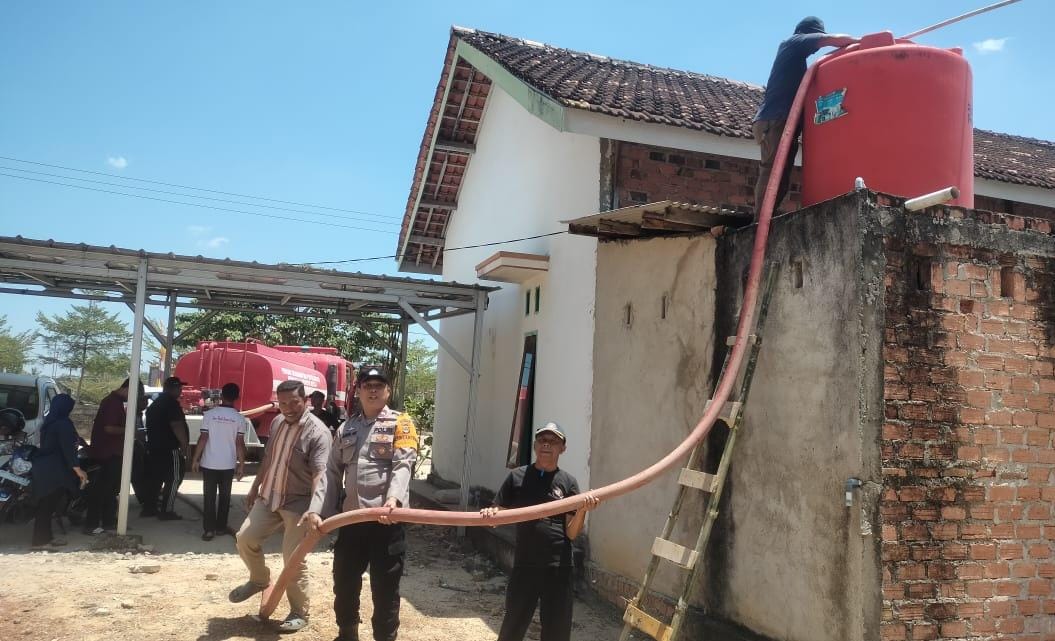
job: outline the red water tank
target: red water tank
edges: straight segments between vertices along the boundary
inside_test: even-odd
[[[866,35],[861,42],[819,61],[805,99],[803,119],[803,207],[852,191],[856,177],[862,177],[869,189],[911,198],[951,186],[959,187],[960,196],[950,203],[973,208],[973,179],[972,73],[960,49],[945,50],[895,39],[890,32]]]

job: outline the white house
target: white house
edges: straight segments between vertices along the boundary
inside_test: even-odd
[[[561,464],[587,488],[591,479],[590,433],[605,427],[592,424],[593,351],[596,241],[566,234],[562,221],[628,205],[668,199],[712,205],[751,206],[758,154],[749,126],[763,89],[746,83],[581,53],[502,35],[455,27],[451,32],[444,65],[417,160],[398,249],[400,271],[438,274],[448,281],[500,284],[503,289],[491,295],[483,332],[479,402],[470,451],[465,452],[467,377],[463,369],[441,349],[439,361],[433,470],[445,480],[459,481],[467,463],[471,485],[495,490],[505,475],[527,337],[536,340],[534,379],[526,405],[532,424],[554,419],[565,427],[570,443]],[[1055,219],[1055,177],[1045,169],[1055,166],[1055,144],[980,130],[975,132],[977,207]],[[468,319],[441,320],[441,334],[466,355],[471,352],[473,326]],[[790,202],[798,198],[794,175]]]

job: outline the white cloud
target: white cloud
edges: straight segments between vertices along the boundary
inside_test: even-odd
[[[973,43],[973,46],[976,51],[981,54],[985,54],[994,53],[1002,51],[1009,38],[991,38],[982,41]]]
[[[128,162],[126,158],[122,156],[111,156],[107,158],[107,164],[114,168],[121,170],[128,166]]]
[[[204,235],[208,233],[212,230],[212,227],[199,225],[191,225],[186,228],[188,232],[192,235],[196,236],[200,236]]]
[[[202,239],[197,243],[200,248],[207,249],[218,249],[228,244],[230,240],[226,237],[221,236],[218,236],[207,239]]]

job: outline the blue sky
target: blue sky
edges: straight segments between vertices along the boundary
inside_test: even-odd
[[[686,2],[511,2],[496,0],[447,3],[270,2],[55,2],[43,0],[0,4],[0,156],[107,173],[369,213],[312,209],[317,215],[253,208],[265,214],[315,220],[318,224],[293,222],[125,197],[0,176],[0,234],[270,262],[316,261],[392,254],[418,148],[441,68],[450,26],[458,24],[640,62],[706,73],[763,84],[777,44],[805,14],[821,15],[832,32],[864,33],[890,29],[899,35],[978,7],[989,0],[854,2],[757,1],[748,3]],[[1048,116],[1055,94],[1046,60],[1055,6],[1044,0],[1025,1],[920,38],[921,44],[964,47],[974,71],[976,126],[1055,141],[1055,122]],[[37,309],[54,314],[70,302],[7,296],[0,310],[16,329],[34,329]],[[127,181],[2,160],[0,172],[112,190],[109,186],[10,170],[16,168],[117,183]],[[394,274],[395,262],[386,260],[356,265],[363,271]],[[246,206],[212,203],[236,210]]]

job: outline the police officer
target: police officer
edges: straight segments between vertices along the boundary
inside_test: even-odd
[[[327,469],[327,516],[337,511],[338,493],[344,488],[345,498],[340,511],[381,507],[394,508],[407,506],[409,499],[409,486],[418,444],[416,428],[409,415],[390,409],[387,404],[391,394],[389,378],[380,367],[365,367],[360,371],[356,393],[361,409],[346,420],[336,433]],[[399,584],[403,571],[406,547],[404,527],[393,523],[388,516],[380,516],[377,521],[341,527],[335,544],[333,569],[335,618],[339,629],[338,641],[358,641],[358,628],[362,574],[368,567],[374,608],[371,621],[374,641],[392,641],[396,639],[399,625]]]

